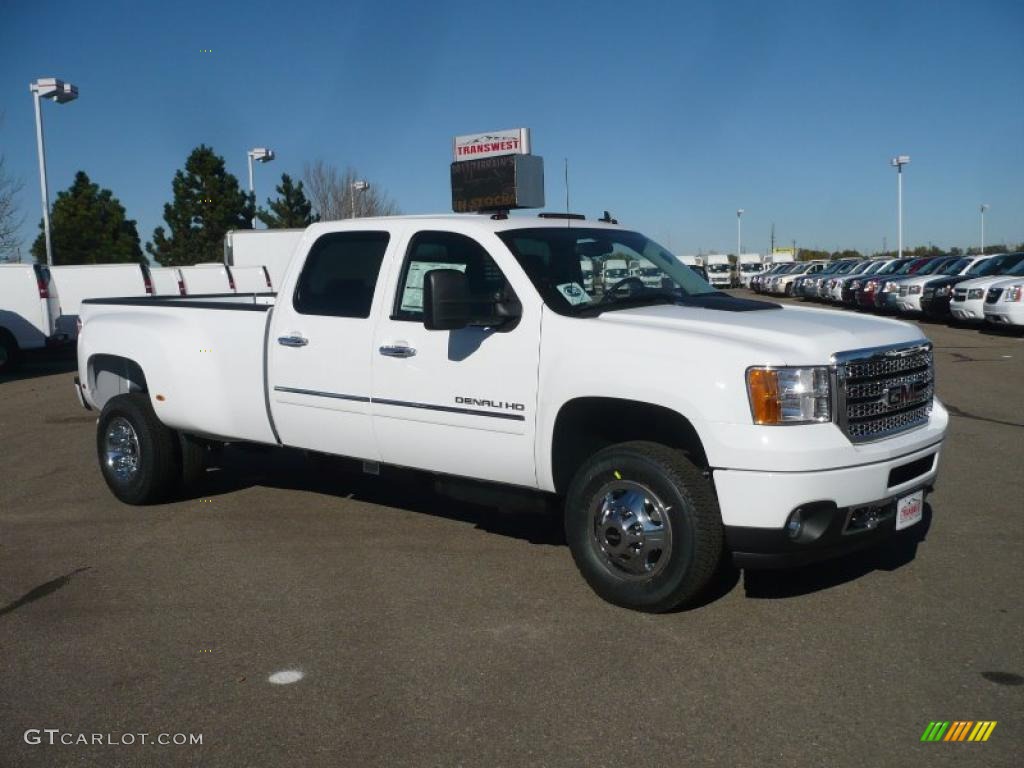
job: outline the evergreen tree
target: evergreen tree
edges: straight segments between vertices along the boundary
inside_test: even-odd
[[[163,266],[177,266],[205,262],[221,261],[223,253],[223,237],[229,229],[250,229],[254,206],[251,197],[240,189],[237,178],[226,171],[223,158],[206,145],[199,145],[188,157],[184,170],[176,171],[172,184],[174,202],[164,205],[164,217],[169,229],[169,235],[161,225],[155,229],[152,242],[146,244],[146,250]]]
[[[292,178],[285,172],[281,178],[281,182],[276,188],[278,197],[275,201],[268,198],[267,202],[270,210],[260,209],[257,214],[258,218],[269,228],[300,228],[308,226],[319,219],[312,214],[312,205],[305,195],[302,180],[295,185]]]
[[[127,262],[142,262],[143,258],[136,222],[126,218],[125,208],[109,189],[102,189],[90,180],[85,172],[79,171],[69,189],[58,193],[51,215],[51,241],[55,265]],[[30,250],[38,262],[46,262],[45,234],[40,220],[40,233]]]

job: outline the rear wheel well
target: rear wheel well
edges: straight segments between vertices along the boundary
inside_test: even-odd
[[[589,397],[575,399],[563,405],[556,419],[552,443],[552,469],[556,492],[565,493],[579,467],[591,456],[609,445],[638,440],[654,442],[681,450],[694,465],[704,471],[708,465],[706,455],[698,434],[689,420],[674,410],[645,402],[613,398]]]
[[[118,395],[139,392],[149,392],[144,373],[138,363],[127,358],[112,355],[98,354],[90,358],[88,365],[88,382],[93,402],[101,411],[107,401]]]

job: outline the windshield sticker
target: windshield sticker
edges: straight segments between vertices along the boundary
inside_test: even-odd
[[[556,285],[556,288],[571,305],[576,305],[589,303],[590,297],[582,286],[574,282]]]

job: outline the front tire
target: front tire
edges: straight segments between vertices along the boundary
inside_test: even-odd
[[[112,397],[103,408],[97,427],[97,450],[101,472],[112,493],[122,502],[133,505],[154,504],[169,500],[182,475],[181,454],[176,433],[159,421],[146,394],[133,393]]]
[[[707,588],[724,555],[724,537],[720,512],[710,481],[679,451],[660,444],[639,441],[615,445],[598,452],[579,469],[568,491],[565,514],[566,537],[577,567],[593,590],[606,601],[626,608],[648,612],[662,612],[694,602]]]

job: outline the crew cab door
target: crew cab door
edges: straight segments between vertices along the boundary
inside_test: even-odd
[[[370,417],[372,327],[384,299],[377,285],[385,279],[382,268],[392,235],[386,228],[371,230],[351,230],[324,233],[312,244],[293,289],[278,295],[268,341],[268,393],[271,413],[280,441],[286,445],[357,458],[378,460],[378,452]]]
[[[410,235],[390,298],[391,305],[378,324],[373,346],[373,420],[383,462],[452,474],[536,487],[534,444],[541,314],[540,300],[498,239],[490,234],[489,249],[471,235],[445,231],[419,231]],[[513,291],[523,306],[519,320],[496,328],[473,326],[451,331],[427,331],[423,325],[422,278],[429,269],[457,269],[464,272],[474,296]],[[503,265],[494,255],[507,260]]]

